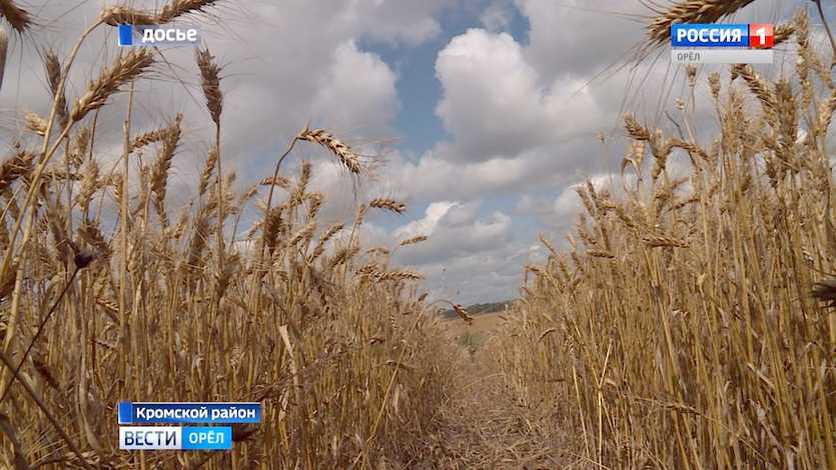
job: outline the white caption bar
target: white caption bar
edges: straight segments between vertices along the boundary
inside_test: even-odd
[[[132,427],[119,427],[119,448],[122,450],[179,450],[183,448],[182,443],[182,428],[171,426],[145,427],[136,426]]]
[[[774,53],[773,49],[749,49],[727,48],[693,48],[689,49],[671,49],[671,59],[673,63],[686,64],[702,63],[733,64],[741,63],[748,64],[769,64],[773,63]]]

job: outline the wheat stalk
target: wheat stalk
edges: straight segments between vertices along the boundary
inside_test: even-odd
[[[32,112],[27,112],[24,116],[24,124],[26,128],[35,134],[39,136],[45,136],[48,125],[47,121],[36,113]]]
[[[774,123],[776,119],[776,97],[773,91],[769,87],[768,83],[758,74],[754,70],[751,65],[745,64],[737,64],[732,69],[732,77],[740,76],[744,79],[750,90],[758,99],[761,103],[764,111],[770,123]]]
[[[669,40],[670,36],[671,25],[681,23],[713,23],[726,16],[731,15],[753,2],[755,0],[685,0],[674,4],[667,10],[658,11],[658,15],[651,20],[647,27],[648,40],[657,45]]]
[[[795,25],[791,23],[788,23],[779,25],[774,28],[774,45],[777,45],[787,41],[796,31]]]
[[[77,204],[85,210],[86,210],[92,197],[99,187],[99,166],[95,159],[90,159],[87,163],[84,169],[81,187],[75,199]]]
[[[812,296],[816,299],[827,304],[829,307],[836,307],[836,278],[828,278],[830,279],[825,279],[816,283],[812,291]]]
[[[265,186],[276,186],[280,187],[284,189],[289,189],[290,185],[290,179],[280,176],[276,177],[267,177],[262,179],[259,184]]]
[[[61,89],[62,66],[56,53],[52,50],[47,50],[44,55],[44,66],[50,91],[56,103],[56,110],[61,128],[65,127],[69,119],[69,112],[67,108],[67,104],[66,97]]]
[[[698,462],[713,467],[763,467],[788,462],[803,468],[832,468],[836,462],[833,441],[833,410],[820,382],[829,351],[821,347],[800,360],[793,352],[807,344],[832,344],[833,330],[827,319],[836,298],[836,282],[830,272],[833,258],[830,156],[823,146],[835,98],[831,74],[816,56],[802,13],[793,24],[775,28],[781,41],[793,35],[798,43],[796,65],[779,70],[777,80],[765,80],[749,66],[732,66],[732,78],[742,78],[751,94],[732,83],[723,91],[719,72],[708,76],[707,110],[714,109],[721,124],[700,139],[669,138],[629,117],[624,120],[629,139],[649,148],[656,161],[653,180],[640,182],[618,203],[587,187],[580,191],[585,212],[569,239],[574,272],[552,253],[546,264],[526,270],[538,274],[525,288],[492,356],[515,394],[531,404],[575,394],[578,426],[585,437],[576,451],[597,464],[615,467],[674,466],[682,462]],[[677,2],[676,20],[706,22],[742,7],[748,2]],[[664,165],[673,148],[685,151],[698,163],[683,178],[664,174]],[[574,388],[548,384],[553,370],[571,369]],[[653,450],[654,457],[639,457],[616,450],[637,443]],[[574,238],[584,240],[587,258],[576,256]],[[802,436],[818,444],[801,449],[793,445]],[[738,436],[719,448],[710,443],[734,433]],[[694,87],[696,77],[686,72],[683,87]],[[630,149],[626,161],[636,165],[638,149]],[[696,106],[683,109],[687,119],[697,117]],[[805,422],[794,422],[798,413],[813,417]],[[753,414],[741,415],[735,409],[753,409]],[[686,377],[689,390],[676,386]],[[654,372],[639,364],[656,363]],[[787,322],[797,322],[798,329],[786,328]],[[547,282],[554,272],[561,282]],[[678,195],[688,184],[690,194]],[[595,262],[597,256],[614,261]],[[802,127],[809,135],[800,140]]]
[[[156,18],[159,24],[167,23],[175,19],[189,14],[202,13],[205,9],[220,3],[220,0],[173,0],[161,8],[159,13]]]
[[[301,243],[304,245],[309,242],[313,234],[316,229],[316,221],[311,221],[292,236],[287,243],[288,247],[294,247]]]
[[[23,33],[31,27],[33,23],[30,13],[24,9],[16,5],[15,1],[9,0],[0,0],[0,13],[14,30],[19,33]]]
[[[326,243],[334,237],[338,233],[344,228],[344,224],[333,224],[322,234],[318,243],[308,261],[311,262],[324,254],[325,248]]]
[[[223,95],[220,89],[220,73],[221,69],[208,49],[204,48],[196,50],[196,59],[201,76],[201,82],[203,91],[206,101],[207,108],[213,121],[216,125],[220,125],[220,117],[223,107]]]
[[[282,231],[283,223],[282,215],[283,207],[280,206],[272,209],[266,214],[262,223],[263,227],[262,235],[263,245],[267,248],[269,253],[273,252],[275,248],[278,234]]]
[[[320,209],[321,209],[324,197],[321,193],[317,192],[313,192],[306,195],[306,199],[308,202],[308,207],[306,215],[306,219],[315,219]]]
[[[406,246],[420,243],[427,240],[429,238],[425,235],[416,235],[416,236],[403,240],[399,242],[399,246]]]
[[[611,259],[615,259],[615,255],[610,252],[605,250],[595,249],[587,250],[587,254],[592,257],[597,258]]]
[[[473,318],[463,306],[459,304],[453,303],[452,306],[453,309],[456,314],[469,325],[473,323]]]
[[[124,6],[110,7],[104,8],[100,14],[100,20],[105,23],[111,26],[115,26],[121,24],[130,24],[139,26],[158,25],[166,24],[173,21],[178,18],[189,14],[200,13],[204,12],[206,8],[210,7],[220,2],[220,0],[173,0],[161,8],[158,13],[146,11]]]
[[[685,248],[689,247],[689,243],[675,238],[662,235],[649,234],[642,237],[642,241],[649,247],[674,247]]]
[[[115,60],[113,64],[102,72],[97,80],[90,82],[86,93],[77,99],[70,114],[70,119],[74,122],[80,121],[91,111],[98,109],[105,105],[110,96],[119,91],[121,87],[135,80],[153,64],[154,60],[151,49],[141,48],[132,50]]]
[[[103,9],[100,13],[100,21],[111,26],[116,26],[120,24],[127,24],[139,26],[157,25],[157,17],[152,13],[146,12],[128,7],[108,7]]]
[[[375,198],[368,203],[369,207],[374,208],[391,211],[397,214],[403,214],[406,210],[406,205],[400,202],[390,198],[382,198]]]
[[[169,128],[164,128],[162,129],[158,129],[146,132],[135,137],[132,139],[130,146],[132,152],[154,143],[162,141],[168,133]]]
[[[374,247],[367,250],[366,249],[366,254],[371,255],[379,255],[386,256],[390,254],[391,254],[391,250],[386,247]]]
[[[349,247],[345,247],[338,249],[334,256],[331,259],[329,263],[329,268],[332,269],[336,268],[338,266],[345,264],[351,259],[359,252],[360,248],[356,246],[351,246]]]
[[[208,187],[210,179],[215,168],[218,157],[218,152],[216,147],[211,147],[208,153],[199,180],[198,189],[198,193],[200,196],[204,195]]]
[[[220,88],[220,66],[215,62],[214,57],[206,47],[196,50],[196,60],[200,74],[202,89],[210,116],[215,125],[215,144],[214,149],[216,153],[216,166],[217,220],[216,236],[217,240],[217,269],[219,273],[225,272],[224,261],[224,236],[223,232],[225,217],[225,200],[222,179],[222,161],[220,149],[221,141],[220,142],[221,123],[220,119],[223,107],[223,95]],[[215,308],[219,308],[221,298],[217,296]],[[221,294],[224,290],[215,290]]]
[[[181,130],[180,126],[183,118],[182,114],[178,113],[171,125],[167,128],[158,153],[152,167],[150,179],[151,185],[150,189],[155,195],[154,204],[164,230],[168,225],[168,220],[165,208],[165,202],[168,174],[172,160],[180,140]]]
[[[32,153],[19,149],[14,156],[0,163],[0,190],[4,190],[15,181],[19,178],[29,175],[31,173],[34,160],[34,156]]]
[[[410,281],[421,280],[425,277],[417,272],[409,270],[399,270],[397,271],[388,271],[375,273],[375,277],[378,282],[399,281]]]
[[[359,156],[348,146],[323,129],[318,129],[310,130],[306,128],[297,135],[296,139],[316,143],[328,149],[351,173],[360,174],[362,170]]]
[[[7,55],[8,42],[8,38],[7,34],[3,28],[0,28],[0,89],[2,89],[2,86],[6,63]]]

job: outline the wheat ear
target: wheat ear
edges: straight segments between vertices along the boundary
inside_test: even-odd
[[[674,4],[667,10],[657,10],[658,16],[654,17],[647,27],[648,42],[655,44],[662,44],[670,38],[671,25],[679,23],[713,23],[721,18],[732,14],[753,2],[755,0],[685,0]]]
[[[318,129],[310,130],[306,128],[297,137],[298,140],[303,140],[319,144],[329,150],[351,173],[360,174],[362,170],[359,156],[348,146],[332,135],[323,129]]]
[[[369,207],[386,210],[399,214],[403,214],[406,210],[406,205],[393,199],[380,197],[382,198],[375,198],[369,202]]]
[[[117,58],[111,66],[103,71],[97,80],[90,82],[88,90],[82,97],[78,98],[70,114],[71,120],[75,122],[80,121],[89,112],[100,108],[105,105],[109,97],[119,91],[120,87],[135,80],[152,65],[154,61],[151,50],[142,48],[133,50],[122,56]]]
[[[24,9],[16,5],[14,1],[10,0],[0,0],[0,16],[3,16],[12,28],[18,33],[22,33],[31,27],[33,22],[30,13]]]

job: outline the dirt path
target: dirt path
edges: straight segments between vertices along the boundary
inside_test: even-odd
[[[555,404],[543,404],[537,407],[524,405],[504,383],[501,373],[494,362],[489,345],[484,345],[477,348],[472,357],[462,345],[454,385],[449,400],[440,412],[441,431],[430,445],[434,459],[422,468],[467,469],[529,469],[580,468],[567,450],[567,434],[555,428]]]

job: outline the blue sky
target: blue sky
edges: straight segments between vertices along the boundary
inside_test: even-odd
[[[395,246],[400,239],[419,234],[429,235],[428,242],[396,251],[395,261],[425,273],[432,295],[463,303],[493,301],[516,296],[524,264],[542,257],[536,234],[543,233],[558,246],[577,218],[578,202],[573,187],[589,179],[602,190],[612,184],[627,143],[618,125],[623,111],[630,110],[649,125],[672,131],[662,112],[676,113],[674,102],[684,91],[663,51],[658,61],[646,61],[636,74],[618,67],[643,39],[642,23],[629,15],[649,15],[647,7],[636,1],[600,0],[250,0],[223,3],[209,23],[202,19],[203,39],[224,65],[223,151],[226,168],[236,171],[241,189],[271,173],[276,158],[288,141],[304,124],[327,128],[360,151],[382,155],[387,164],[357,186],[330,158],[314,146],[300,146],[284,171],[291,172],[302,158],[314,162],[314,187],[326,194],[325,223],[350,219],[355,202],[382,195],[404,200],[410,209],[402,216],[371,212],[362,235],[367,244]],[[192,50],[166,52],[170,67],[159,69],[155,80],[140,83],[134,120],[139,131],[156,128],[178,110],[186,113],[184,142],[173,164],[168,206],[187,205],[213,133],[196,84]],[[69,14],[66,1],[42,0],[37,12],[49,28],[13,41],[0,106],[9,117],[47,110],[38,47],[51,46],[66,55],[77,33],[97,14],[101,2],[81,1]],[[116,53],[113,33],[100,32],[81,51],[69,90],[72,97],[82,92],[88,76]],[[119,128],[126,103],[119,97],[101,116],[96,152],[104,163],[120,154]],[[795,9],[814,5],[808,1],[757,0],[734,19],[741,22],[781,22]],[[790,65],[780,53],[776,65],[758,70],[769,77]],[[19,119],[9,118],[6,131],[25,139]],[[812,17],[814,35],[822,49],[826,46],[817,15]],[[697,114],[698,128],[709,130],[714,124],[709,114]],[[707,69],[702,69],[698,94],[705,97]],[[136,7],[153,8],[160,2],[135,0]],[[827,2],[829,19],[836,17],[834,2]],[[600,131],[607,136],[603,145],[596,137]]]
[[[490,4],[490,1],[481,0],[470,2],[466,8],[459,5],[443,9],[438,16],[441,33],[419,45],[413,47],[363,40],[359,41],[361,48],[379,55],[383,61],[391,65],[398,75],[396,86],[402,105],[393,124],[398,132],[398,147],[407,154],[419,155],[429,150],[434,143],[449,137],[441,121],[435,113],[435,108],[441,96],[441,85],[436,77],[434,65],[439,51],[454,37],[464,33],[468,29],[482,26],[479,17]],[[527,41],[528,21],[515,9],[509,9],[510,14],[509,23],[502,31],[509,33],[520,43]]]

